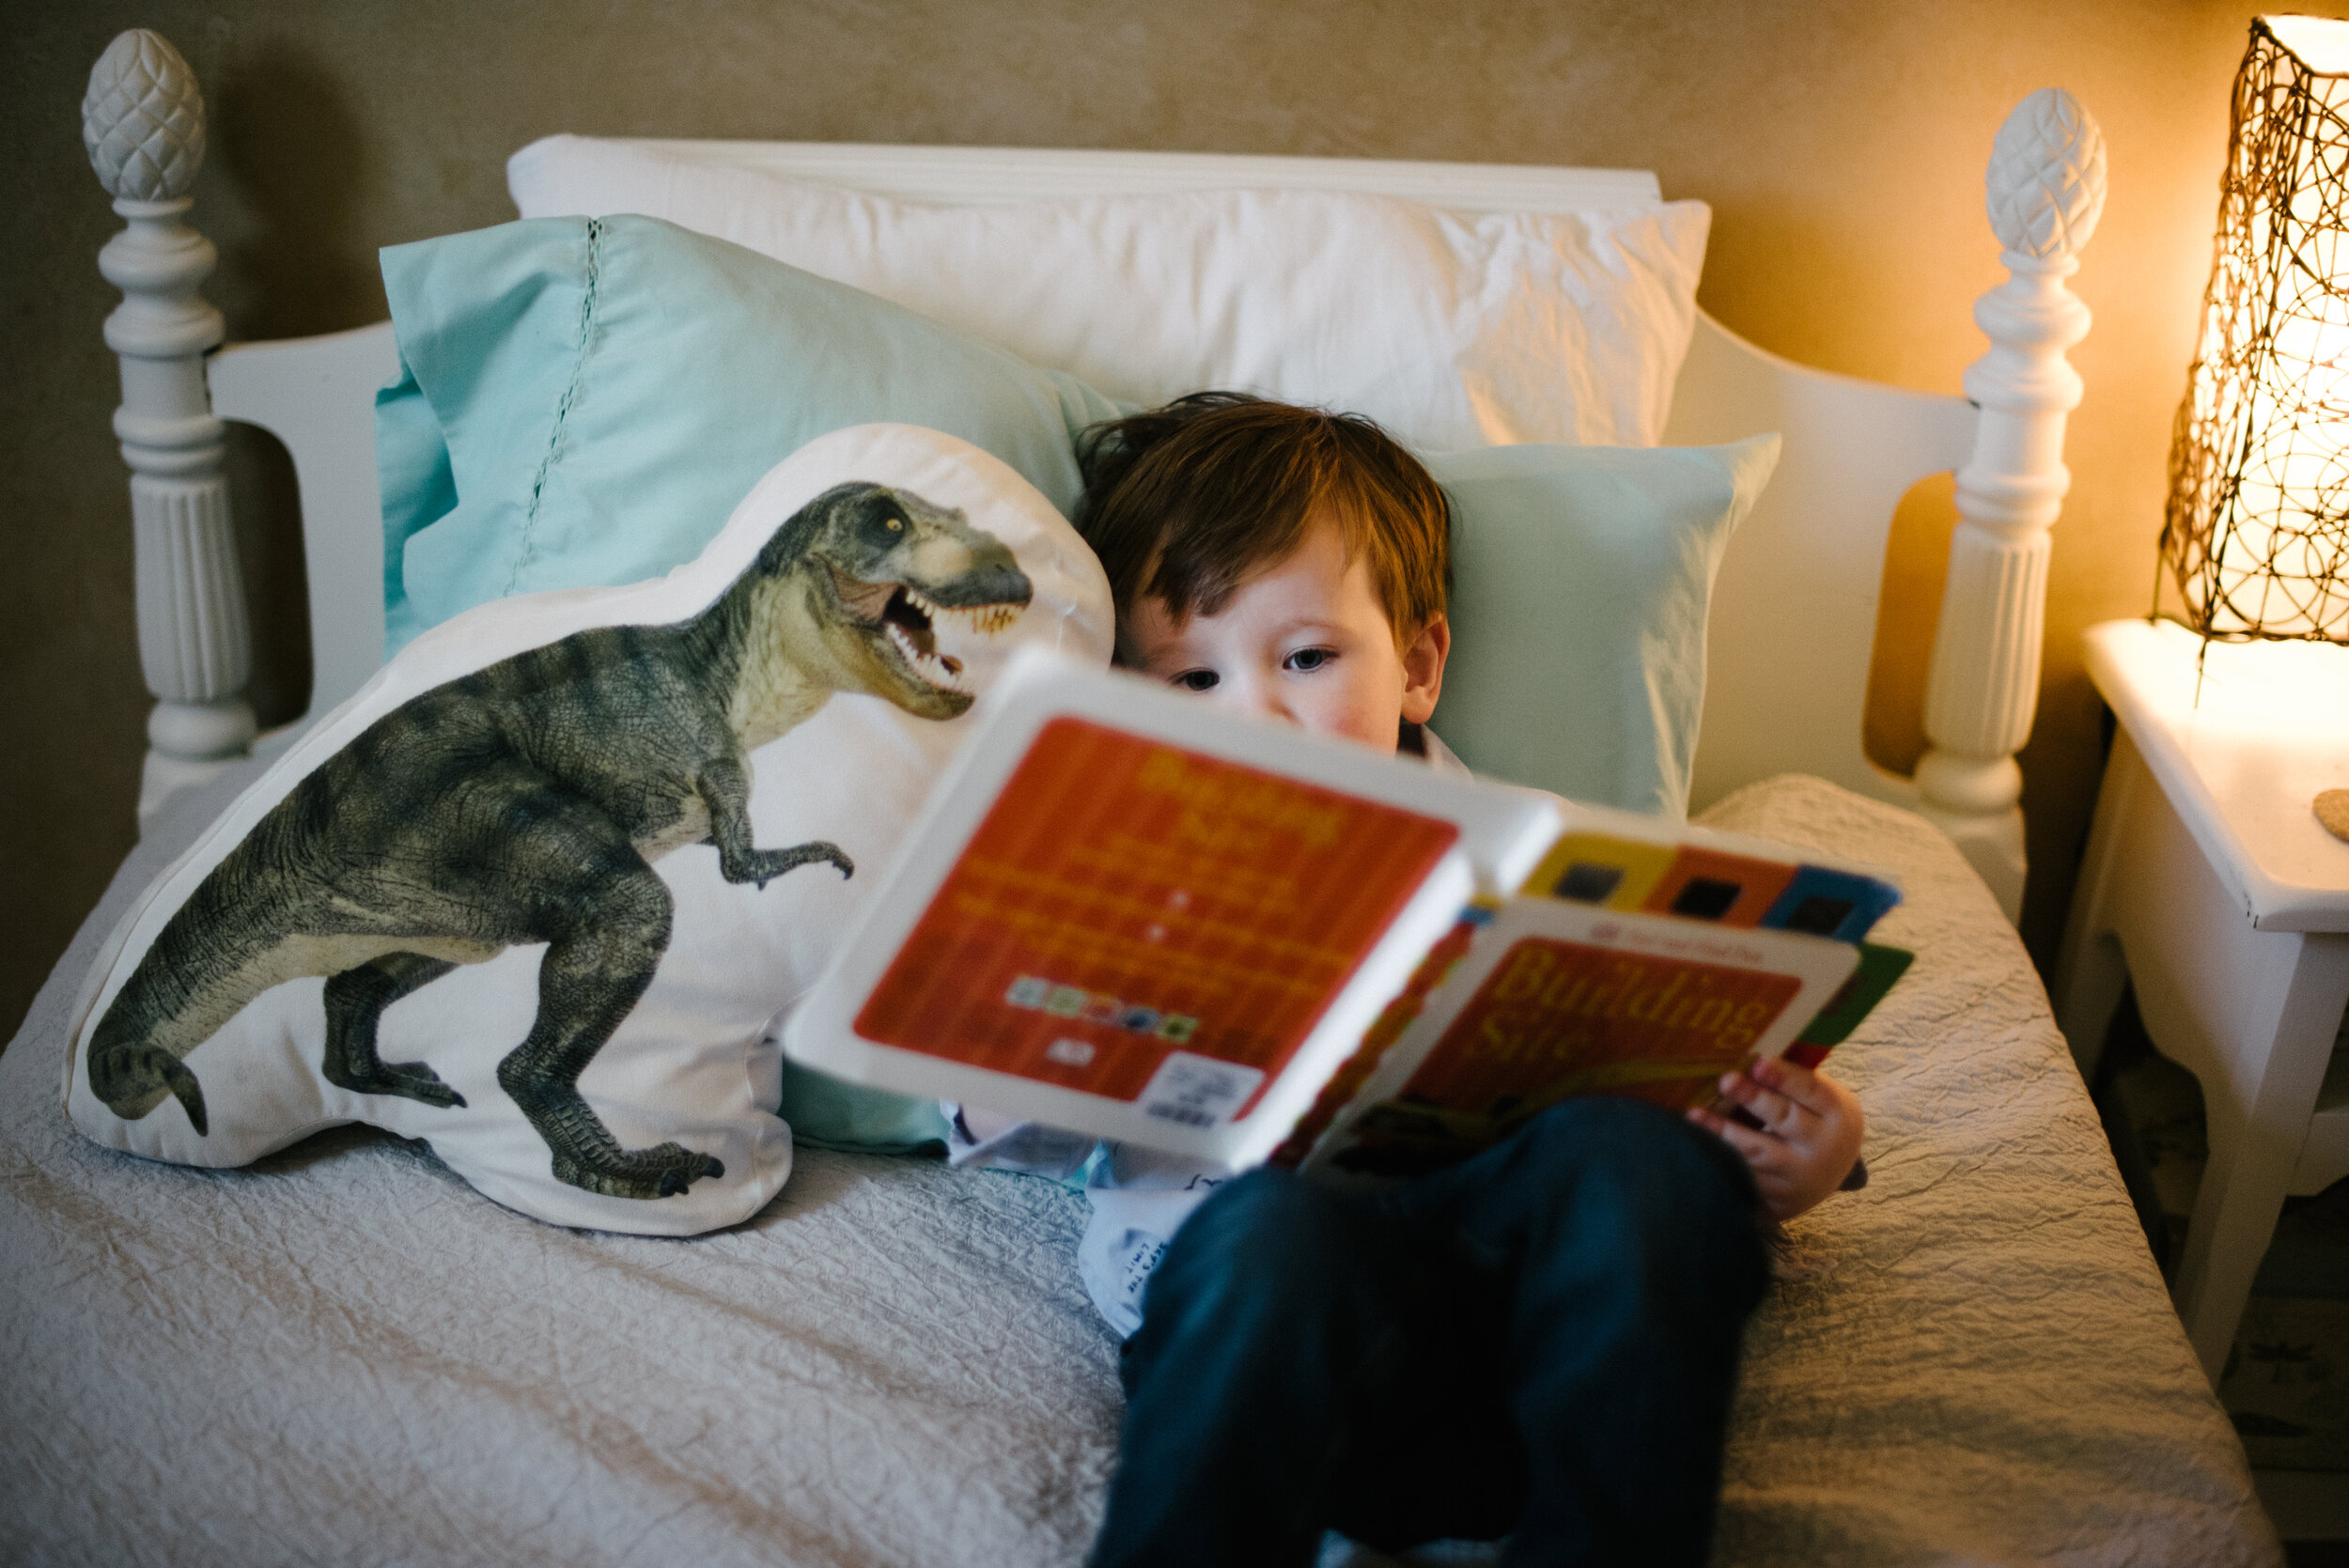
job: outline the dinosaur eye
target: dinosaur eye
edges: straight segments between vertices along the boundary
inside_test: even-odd
[[[885,525],[891,533],[901,533],[905,525],[902,520],[893,515],[885,518]]]

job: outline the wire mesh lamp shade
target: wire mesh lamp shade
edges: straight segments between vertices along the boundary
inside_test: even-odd
[[[2195,361],[2175,427],[2161,552],[2164,570],[2183,596],[2186,622],[2204,637],[2349,640],[2349,23],[2277,15],[2258,18],[2234,87],[2229,157],[2222,179],[2215,256]]]

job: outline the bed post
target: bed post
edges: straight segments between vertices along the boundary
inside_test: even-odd
[[[99,270],[125,297],[104,324],[105,340],[120,360],[122,399],[113,423],[131,474],[138,629],[143,675],[154,697],[138,809],[142,829],[169,794],[207,778],[249,750],[256,722],[242,692],[250,672],[250,632],[224,473],[224,429],[211,411],[205,381],[205,356],[224,340],[223,317],[196,292],[217,260],[213,245],[181,221],[205,148],[204,105],[193,72],[172,45],[153,31],[136,29],[118,34],[94,66],[83,107],[83,133],[95,170],[128,225],[101,249]]]
[[[1921,810],[1947,831],[1991,886],[2011,920],[2019,915],[2025,873],[2020,770],[2015,757],[2032,726],[2040,675],[2050,533],[2071,478],[2061,459],[2066,416],[2081,401],[2082,382],[2063,356],[2089,331],[2090,312],[2065,285],[2101,213],[2106,194],[2106,152],[2094,119],[2068,92],[2047,87],[2017,104],[1997,133],[1987,175],[1987,207],[2011,278],[1980,299],[1974,316],[1993,347],[1964,374],[1965,394],[1982,410],[1971,458],[1956,472],[1957,527],[1952,537],[1922,722],[1930,744],[1915,771]]]

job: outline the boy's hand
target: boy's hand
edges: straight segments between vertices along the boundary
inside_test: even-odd
[[[1746,1071],[1723,1075],[1719,1084],[1725,1097],[1747,1110],[1762,1124],[1756,1130],[1703,1108],[1691,1108],[1688,1118],[1723,1139],[1744,1157],[1752,1172],[1764,1204],[1771,1218],[1782,1223],[1808,1210],[1838,1188],[1859,1156],[1864,1121],[1856,1094],[1825,1075],[1781,1059],[1764,1059]]]

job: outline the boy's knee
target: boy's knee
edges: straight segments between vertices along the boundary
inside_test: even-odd
[[[1721,1140],[1688,1122],[1684,1116],[1646,1101],[1621,1096],[1593,1094],[1557,1105],[1528,1125],[1523,1133],[1523,1151],[1528,1161],[1562,1177],[1601,1169],[1687,1202],[1708,1203],[1717,1199],[1750,1207],[1755,1196],[1750,1175],[1741,1157]]]
[[[1315,1301],[1343,1285],[1362,1252],[1360,1206],[1279,1168],[1259,1168],[1221,1185],[1180,1228],[1149,1283],[1144,1315],[1200,1314],[1224,1323],[1266,1312],[1311,1312]]]
[[[1221,1185],[1181,1227],[1171,1247],[1168,1263],[1193,1254],[1255,1281],[1272,1281],[1295,1273],[1309,1272],[1346,1248],[1351,1217],[1346,1201],[1279,1168],[1257,1168]]]
[[[1578,1293],[1598,1278],[1646,1293],[1656,1312],[1667,1302],[1712,1304],[1736,1323],[1758,1299],[1768,1273],[1753,1183],[1740,1157],[1714,1136],[1653,1104],[1622,1097],[1590,1096],[1555,1107],[1526,1126],[1508,1147],[1506,1167],[1492,1172],[1462,1215],[1465,1233],[1482,1246],[1524,1258],[1527,1276]]]
[[[1741,1157],[1719,1139],[1657,1105],[1626,1097],[1596,1095],[1575,1099],[1550,1109],[1521,1130],[1512,1150],[1509,1180],[1515,1189],[1575,1207],[1597,1210],[1625,1223],[1626,1239],[1667,1234],[1735,1243],[1750,1239],[1756,1231],[1757,1198],[1752,1179]]]

